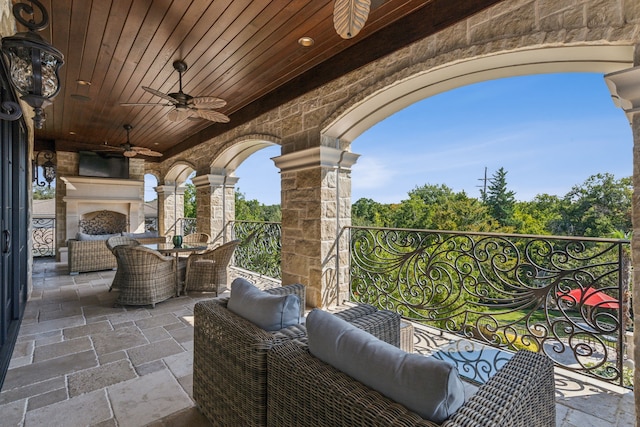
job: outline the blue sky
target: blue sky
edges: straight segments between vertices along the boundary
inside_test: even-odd
[[[602,75],[590,73],[537,75],[494,80],[467,86],[431,97],[412,105],[380,122],[358,137],[351,145],[351,151],[361,155],[352,171],[352,202],[364,197],[383,203],[396,203],[408,198],[407,193],[418,186],[426,184],[444,184],[456,191],[464,191],[470,196],[479,197],[479,188],[486,166],[489,177],[502,166],[507,172],[508,189],[515,191],[517,200],[531,200],[536,194],[545,193],[562,196],[594,174],[608,172],[619,178],[632,175],[632,133],[626,117],[622,110],[614,106]],[[280,204],[280,176],[271,158],[280,155],[279,147],[270,147],[254,154],[237,169],[236,174],[240,179],[236,188],[249,199],[256,199],[265,204]]]

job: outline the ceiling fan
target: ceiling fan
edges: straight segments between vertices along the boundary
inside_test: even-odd
[[[161,157],[164,155],[159,152],[151,150],[145,147],[140,147],[134,146],[130,143],[129,138],[129,132],[133,127],[129,124],[122,125],[127,133],[127,139],[126,143],[119,145],[124,150],[123,155],[126,157],[133,157],[138,154],[148,156],[157,157]]]
[[[201,118],[215,122],[226,123],[230,121],[229,117],[215,110],[226,105],[226,101],[219,98],[208,96],[194,97],[183,92],[182,85],[182,73],[187,70],[187,64],[181,60],[177,60],[172,63],[174,68],[179,74],[179,92],[166,94],[157,90],[142,85],[142,89],[169,102],[147,103],[122,103],[123,106],[173,106],[174,108],[168,112],[166,116],[170,121],[179,122],[187,118]]]

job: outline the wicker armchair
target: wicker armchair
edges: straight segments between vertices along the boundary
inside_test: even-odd
[[[183,236],[183,243],[188,244],[195,244],[202,243],[207,244],[210,242],[211,238],[209,234],[205,233],[197,232],[198,233],[193,233]]]
[[[176,295],[175,260],[174,256],[164,256],[158,252],[143,246],[120,245],[113,248],[118,262],[118,271],[122,271],[119,295],[115,303],[119,305],[150,305],[154,308],[156,303],[161,302]]]
[[[215,292],[216,296],[223,291],[228,286],[227,279],[227,268],[235,250],[240,242],[239,240],[233,240],[215,248],[201,253],[193,253],[187,258],[185,280],[185,294],[189,291],[204,291]]]
[[[197,303],[194,308],[195,321],[194,330],[193,397],[201,411],[214,426],[266,426],[267,414],[267,353],[274,345],[294,339],[306,336],[306,328],[302,325],[291,326],[274,333],[265,331],[247,320],[235,314],[227,309],[228,298],[217,298]],[[352,323],[363,328],[375,324],[375,329],[386,329],[383,335],[399,342],[400,316],[389,311],[378,311],[375,307],[364,305],[346,311],[341,314]],[[267,290],[273,294],[295,294],[305,301],[305,289],[303,285],[297,284]]]
[[[438,427],[436,423],[424,419],[402,406],[311,355],[303,342],[297,340],[276,345],[268,353],[267,383],[268,409],[268,426],[293,426],[372,426],[421,426]],[[556,425],[555,390],[553,363],[546,355],[525,351],[519,351],[451,417],[443,423],[443,427],[483,426],[506,427],[551,427]]]
[[[140,245],[140,242],[130,237],[122,236],[114,236],[106,239],[106,245],[113,254],[115,256],[114,248],[121,245],[136,246]],[[108,292],[111,292],[114,288],[119,289],[122,281],[122,268],[117,268],[114,278]],[[116,255],[116,260],[119,264],[118,258]]]

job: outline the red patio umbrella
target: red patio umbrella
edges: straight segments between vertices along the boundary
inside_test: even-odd
[[[589,288],[584,290],[580,288],[576,288],[566,294],[562,292],[557,292],[561,299],[599,308],[619,309],[620,307],[618,300],[597,289]]]

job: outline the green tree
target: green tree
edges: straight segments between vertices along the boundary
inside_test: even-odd
[[[400,205],[393,211],[393,219],[394,227],[403,228],[426,229],[431,229],[437,227],[433,220],[434,215],[439,205],[443,204],[450,198],[454,196],[453,190],[445,185],[438,185],[426,184],[416,188],[408,193],[409,199],[401,201]]]
[[[486,192],[483,190],[481,191],[482,199],[487,207],[490,214],[502,227],[512,227],[516,225],[514,218],[515,200],[515,192],[508,190],[506,178],[507,172],[501,166],[493,175],[489,181],[489,185]]]
[[[352,225],[359,226],[380,227],[385,221],[385,214],[390,212],[389,206],[374,201],[374,200],[367,198],[361,198],[352,204]]]
[[[51,187],[44,187],[34,186],[33,189],[33,200],[38,200],[53,199],[55,196],[55,188]]]
[[[560,206],[560,218],[552,224],[552,231],[556,234],[595,237],[605,237],[617,231],[627,233],[632,230],[631,220],[632,182],[630,177],[622,178],[618,180],[610,173],[591,175],[583,184],[574,186],[564,197]]]
[[[267,222],[279,222],[281,219],[281,210],[280,205],[266,205],[262,204],[257,200],[247,200],[244,194],[239,191],[235,191],[235,216],[236,220],[246,221]]]
[[[552,225],[561,219],[560,208],[562,201],[558,196],[546,194],[537,194],[532,201],[524,202],[515,202],[514,219],[518,225],[517,232],[521,234],[532,234],[539,235],[552,234]]]
[[[194,183],[188,183],[185,185],[184,198],[184,218],[196,218],[197,211],[196,210],[196,189]]]

